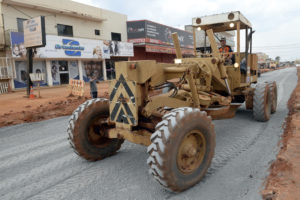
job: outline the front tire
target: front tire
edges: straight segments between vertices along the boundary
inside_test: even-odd
[[[170,191],[179,192],[187,189],[199,182],[205,174],[211,163],[214,154],[215,144],[215,133],[211,118],[207,116],[206,112],[193,108],[186,107],[176,109],[165,115],[160,123],[157,124],[156,131],[152,134],[151,139],[152,144],[148,148],[149,157],[147,163],[150,167],[149,171],[158,182]]]
[[[73,148],[76,154],[87,160],[92,161],[100,160],[112,155],[118,150],[119,150],[124,140],[116,139],[111,139],[104,137],[103,131],[107,128],[109,128],[107,124],[107,119],[109,115],[109,105],[107,99],[98,98],[89,100],[79,106],[73,113],[69,121],[69,125],[67,130],[68,134],[68,139],[72,148]]]

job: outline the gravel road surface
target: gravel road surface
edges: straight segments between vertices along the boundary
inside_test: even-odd
[[[62,117],[40,122],[0,128],[0,200],[13,199],[58,199],[104,199],[181,199],[228,200],[237,199],[252,200],[261,199],[260,194],[264,178],[268,175],[268,167],[278,151],[278,142],[282,133],[282,127],[288,112],[286,104],[297,82],[296,68],[288,68],[263,74],[259,81],[277,80],[279,98],[277,111],[267,123],[255,122],[250,111],[246,111],[243,106],[238,110],[234,119],[214,121],[216,133],[216,152],[211,166],[205,178],[198,184],[192,188],[180,194],[171,193],[163,189],[148,173],[148,167],[146,163],[147,155],[145,147],[125,142],[118,154],[104,160],[96,162],[88,162],[78,157],[69,146],[66,133],[68,117]]]

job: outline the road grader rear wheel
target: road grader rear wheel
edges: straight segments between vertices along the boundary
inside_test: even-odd
[[[256,86],[254,93],[253,100],[253,113],[254,119],[256,119],[258,121],[264,122],[269,120],[270,118],[272,102],[271,99],[271,92],[268,84],[266,83],[258,83]]]
[[[107,121],[109,114],[109,107],[107,99],[99,99],[95,99],[89,100],[79,106],[73,113],[69,121],[69,125],[67,130],[69,137],[69,141],[71,146],[77,154],[87,160],[92,161],[100,160],[106,157],[113,155],[116,151],[120,149],[123,140],[117,139],[110,139],[103,136],[103,132],[105,128],[108,128]]]
[[[277,86],[276,81],[274,81],[269,83],[268,84],[270,89],[271,97],[271,114],[275,113],[277,109]]]
[[[189,188],[199,182],[205,174],[211,163],[214,154],[215,144],[215,133],[211,118],[207,116],[206,112],[193,108],[184,107],[173,110],[164,116],[162,121],[156,125],[156,131],[152,134],[151,139],[152,144],[148,148],[149,157],[147,163],[150,167],[149,171],[159,183],[169,190],[176,192],[179,192]]]

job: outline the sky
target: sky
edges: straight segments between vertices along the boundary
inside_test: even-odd
[[[146,19],[166,25],[179,28],[184,29],[184,25],[190,25],[193,17],[199,17],[207,15],[233,11],[241,11],[244,16],[250,21],[255,32],[253,36],[253,52],[264,52],[274,59],[278,55],[282,61],[300,59],[300,0],[211,0],[126,0],[75,0],[75,1],[128,15],[128,20],[137,20]]]

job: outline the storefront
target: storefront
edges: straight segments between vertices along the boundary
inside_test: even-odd
[[[79,79],[79,74],[78,61],[57,60],[52,60],[50,61],[51,65],[51,74],[53,85],[55,85],[68,84],[70,79]]]
[[[14,87],[17,88],[21,88],[26,87],[27,78],[26,74],[27,68],[27,64],[26,62],[19,59],[15,61],[15,65],[16,77],[14,80]],[[40,61],[40,60],[38,61],[34,61],[33,66],[33,73],[45,73],[46,75],[46,66],[45,61]],[[43,86],[47,85],[47,78],[46,76],[46,80],[42,82],[41,86]]]
[[[88,39],[64,37],[52,35],[46,35],[46,46],[42,48],[38,48],[34,53],[33,73],[46,73],[46,80],[41,84],[50,86],[55,85],[68,84],[70,79],[79,79],[87,82],[90,78],[95,76],[100,81],[109,79],[114,77],[114,65],[115,61],[124,60],[128,60],[128,58],[133,56],[133,43],[110,41],[94,40]],[[15,88],[19,88],[26,87],[26,50],[24,50],[24,37],[22,33],[16,32],[11,32],[12,55],[15,60],[15,66],[17,75],[15,81],[14,79]]]
[[[158,62],[173,63],[176,56],[176,52],[173,46],[172,33],[177,32],[180,43],[182,53],[184,57],[189,57],[194,54],[193,47],[193,34],[189,32],[160,24],[151,21],[145,20],[138,21],[127,21],[128,42],[134,43],[134,57],[131,57],[130,60],[155,60]]]

